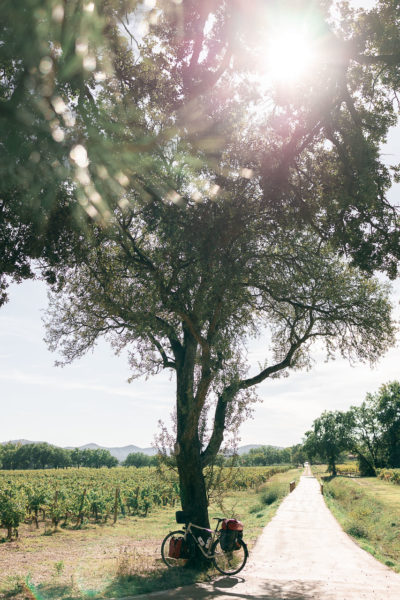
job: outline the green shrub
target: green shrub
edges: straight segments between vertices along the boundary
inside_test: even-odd
[[[378,469],[377,472],[379,478],[397,485],[400,485],[400,469]]]
[[[287,491],[285,486],[279,483],[272,483],[267,485],[266,489],[262,492],[261,496],[261,500],[263,504],[270,505],[279,499],[285,496]]]
[[[263,506],[262,504],[257,504],[249,509],[249,513],[252,514],[258,513],[262,511],[264,507]]]
[[[370,476],[375,476],[376,474],[375,470],[371,464],[367,462],[363,456],[359,456],[358,463],[359,472],[361,476],[369,477]]]
[[[363,538],[368,539],[369,537],[369,531],[367,527],[361,522],[356,521],[351,519],[345,527],[345,531],[350,535],[357,538]]]

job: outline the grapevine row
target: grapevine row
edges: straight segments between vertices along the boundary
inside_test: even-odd
[[[100,523],[115,522],[118,518],[137,515],[145,518],[154,507],[173,507],[179,502],[179,483],[175,472],[148,467],[140,469],[133,468],[95,469],[86,468],[61,470],[0,471],[0,526],[6,529],[8,539],[18,536],[18,528],[21,522],[30,522],[39,527],[39,521],[46,522],[50,521],[55,530],[59,527],[80,527],[86,522]],[[218,484],[226,489],[243,490],[258,486],[266,481],[274,474],[289,467],[245,467],[219,470]]]

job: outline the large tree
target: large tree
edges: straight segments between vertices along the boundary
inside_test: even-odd
[[[352,406],[348,413],[350,429],[350,440],[349,449],[358,456],[359,470],[362,475],[375,475],[377,468],[384,466],[382,440],[382,427],[377,410],[376,402],[371,394],[367,394],[366,400],[359,406]]]
[[[385,463],[387,467],[400,468],[400,381],[393,381],[381,386],[377,394],[373,395],[371,400],[375,402],[377,409],[377,414],[382,427],[382,441]]]
[[[215,459],[226,430],[238,424],[245,415],[251,390],[264,380],[290,368],[299,368],[309,363],[312,341],[324,340],[329,356],[339,351],[345,356],[374,361],[394,341],[386,290],[341,260],[311,232],[282,229],[263,208],[263,200],[254,183],[244,178],[233,178],[220,197],[197,205],[177,206],[172,200],[140,202],[139,198],[115,214],[112,226],[95,230],[80,254],[80,260],[60,273],[58,288],[53,296],[49,316],[48,342],[53,350],[60,349],[67,364],[90,350],[100,336],[106,336],[117,350],[129,348],[132,375],[152,374],[164,369],[173,370],[176,380],[176,438],[175,451],[179,474],[183,507],[199,525],[208,526],[207,505],[203,469]],[[246,338],[266,329],[270,331],[265,346],[265,363],[250,373],[246,358]]]

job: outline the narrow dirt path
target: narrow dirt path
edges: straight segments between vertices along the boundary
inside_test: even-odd
[[[177,600],[311,600],[400,600],[400,576],[374,559],[371,555],[359,548],[342,530],[326,506],[321,494],[318,481],[306,471],[295,491],[286,498],[272,520],[260,536],[244,570],[235,577],[223,577],[210,584],[200,584],[171,591],[141,596],[139,598],[173,598]]]

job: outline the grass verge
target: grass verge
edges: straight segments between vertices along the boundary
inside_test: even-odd
[[[38,530],[32,526],[24,525],[20,530],[20,537],[16,542],[0,544],[0,600],[23,600],[27,598],[46,600],[91,600],[126,597],[185,585],[213,577],[213,572],[201,573],[185,570],[175,571],[163,566],[160,555],[161,541],[168,531],[180,528],[175,521],[175,509],[159,508],[145,518],[131,517],[119,520],[115,525],[97,525],[87,524],[80,530],[62,529],[50,536],[45,535],[44,525]],[[296,469],[275,475],[265,484],[253,490],[231,492],[225,496],[222,504],[210,505],[210,517],[219,516],[236,517],[243,521],[245,528],[244,537],[250,549],[262,529],[274,515],[281,501],[288,491],[290,481],[299,479],[302,470]]]
[[[328,506],[345,531],[364,549],[386,565],[400,573],[400,490],[393,490],[393,485],[371,478],[363,478],[355,480],[339,477],[324,480],[324,496]]]

